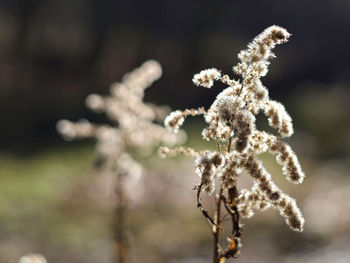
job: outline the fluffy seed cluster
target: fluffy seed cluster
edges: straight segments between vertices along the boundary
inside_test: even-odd
[[[98,164],[103,165],[110,168],[114,167],[124,174],[129,174],[137,178],[141,172],[140,164],[133,160],[131,156],[128,152],[137,150],[142,153],[148,153],[156,146],[160,144],[174,145],[178,143],[182,143],[185,139],[185,134],[182,132],[175,134],[168,131],[158,123],[164,120],[165,116],[169,113],[168,107],[161,107],[151,104],[147,104],[143,102],[144,92],[152,83],[161,77],[162,71],[160,64],[153,60],[145,61],[140,67],[123,76],[122,81],[112,84],[110,90],[110,95],[104,96],[95,94],[89,95],[86,99],[86,104],[88,108],[97,113],[106,113],[107,117],[111,120],[112,125],[91,124],[88,120],[81,120],[77,122],[73,122],[66,120],[60,120],[57,124],[57,129],[62,136],[67,140],[90,138],[95,138],[97,141]]]
[[[164,120],[165,126],[167,129],[175,133],[177,133],[178,132],[180,127],[184,122],[186,117],[190,115],[190,116],[194,116],[201,115],[205,114],[205,111],[203,107],[196,109],[186,109],[183,111],[178,110],[176,111],[171,112]]]
[[[279,132],[282,137],[289,137],[294,133],[293,129],[292,120],[282,104],[278,102],[270,100],[266,104],[264,108],[264,112],[267,117],[268,117],[269,125],[274,128],[277,128]]]
[[[210,88],[214,85],[214,81],[217,80],[219,80],[221,78],[221,74],[217,69],[213,68],[211,69],[204,70],[199,73],[194,75],[193,79],[193,83],[198,86],[207,87],[205,88]]]
[[[219,81],[229,86],[220,92],[208,110],[178,110],[169,114],[164,124],[167,128],[174,131],[178,131],[187,116],[203,114],[207,126],[202,132],[202,137],[206,140],[213,140],[217,146],[217,151],[196,152],[192,149],[181,150],[162,148],[163,155],[173,156],[179,153],[190,153],[194,158],[196,173],[201,177],[201,182],[197,188],[210,194],[214,192],[217,183],[217,193],[222,193],[222,200],[231,200],[228,212],[237,215],[236,221],[239,213],[242,217],[252,217],[255,210],[264,210],[271,207],[279,210],[281,215],[292,230],[303,231],[304,219],[295,201],[281,190],[272,180],[271,176],[256,155],[267,151],[275,155],[277,161],[282,167],[282,171],[290,182],[297,184],[302,183],[305,176],[301,168],[297,157],[289,145],[283,139],[289,137],[293,134],[292,120],[282,104],[270,99],[267,88],[262,84],[261,79],[268,72],[269,60],[275,56],[271,50],[277,45],[286,42],[291,35],[284,29],[278,26],[272,26],[266,29],[249,44],[247,49],[240,52],[238,56],[239,62],[232,70],[239,76],[239,80],[230,79],[229,75],[222,75],[220,71],[214,68],[202,71],[193,77],[193,84],[211,89],[215,81]],[[277,130],[278,136],[257,130],[255,123],[255,116],[261,111],[268,117],[269,125]],[[237,178],[243,173],[247,173],[254,179],[254,186],[250,189],[237,190]],[[207,215],[206,211],[202,209],[203,215]],[[225,252],[222,257],[227,259]],[[237,230],[235,238],[239,236]],[[231,212],[234,207],[236,212]]]
[[[214,191],[215,184],[215,180],[214,180],[216,172],[216,168],[219,167],[222,163],[222,157],[215,152],[206,151],[196,156],[195,160],[196,172],[201,179],[201,183],[202,187],[206,192],[211,193]]]

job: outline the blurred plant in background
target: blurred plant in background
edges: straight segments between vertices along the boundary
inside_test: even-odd
[[[290,35],[286,30],[278,26],[271,26],[261,33],[248,45],[248,49],[240,52],[238,56],[240,61],[233,69],[236,74],[240,75],[240,81],[231,80],[228,75],[221,76],[221,72],[214,68],[201,71],[193,77],[194,84],[207,88],[211,88],[217,80],[229,86],[220,93],[207,112],[201,108],[197,110],[173,111],[165,120],[165,126],[176,133],[188,115],[204,115],[208,127],[202,131],[203,138],[208,141],[213,140],[217,146],[217,151],[207,151],[196,152],[191,148],[185,148],[181,147],[172,149],[161,147],[159,152],[164,156],[171,156],[182,153],[195,157],[196,172],[202,180],[196,187],[197,191],[197,205],[210,224],[214,240],[214,250],[213,263],[223,263],[229,258],[240,255],[241,217],[249,218],[254,215],[254,210],[265,210],[270,207],[277,209],[290,228],[295,231],[303,231],[304,225],[304,219],[294,199],[283,193],[279,187],[273,182],[270,174],[256,156],[267,151],[276,155],[276,160],[282,167],[283,173],[291,183],[298,184],[303,182],[305,176],[295,154],[291,148],[283,139],[290,137],[293,133],[292,120],[282,104],[269,98],[267,90],[259,79],[268,73],[269,59],[275,57],[271,50],[278,44],[286,42]],[[255,117],[261,110],[267,116],[271,127],[278,129],[278,136],[256,129]],[[220,234],[223,230],[223,220],[228,214],[231,218],[232,224],[232,231],[227,248],[223,249],[220,243]],[[201,191],[214,195],[216,204],[214,217],[210,216],[203,206],[201,200]],[[252,188],[238,191],[237,182],[239,176],[244,170],[252,177],[254,182]],[[226,210],[227,214],[223,216],[221,210],[222,205]],[[219,186],[215,188],[215,181],[219,181]]]
[[[134,160],[133,156],[143,156],[151,154],[153,149],[160,144],[173,145],[184,142],[186,136],[183,132],[176,134],[171,133],[155,122],[161,122],[168,112],[168,107],[159,107],[152,104],[143,103],[144,90],[162,75],[162,69],[158,62],[151,60],[145,62],[138,68],[124,75],[121,82],[111,84],[111,94],[107,96],[102,96],[94,94],[88,96],[86,100],[87,106],[96,113],[105,112],[112,125],[93,124],[86,120],[82,120],[75,123],[63,119],[57,123],[57,128],[66,140],[89,138],[95,138],[97,142],[97,149],[98,158],[96,165],[102,172],[113,173],[115,177],[115,191],[117,199],[117,204],[115,212],[114,232],[117,254],[116,262],[122,263],[131,262],[130,250],[126,218],[130,200],[137,189],[136,184],[142,173],[142,164]]]
[[[47,263],[47,262],[44,256],[43,256],[39,254],[29,254],[24,256],[19,259],[19,263]]]

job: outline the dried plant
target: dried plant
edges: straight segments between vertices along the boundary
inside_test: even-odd
[[[168,115],[165,121],[165,126],[170,130],[177,132],[187,116],[203,115],[208,126],[202,131],[202,136],[206,141],[213,140],[217,146],[217,151],[205,151],[197,152],[190,148],[181,147],[170,149],[162,146],[159,151],[163,157],[184,154],[193,157],[197,174],[202,180],[195,188],[197,192],[197,205],[210,224],[214,240],[214,253],[213,262],[224,262],[229,258],[239,256],[241,246],[240,239],[242,227],[240,218],[251,218],[254,214],[254,210],[264,210],[270,207],[277,209],[290,228],[295,231],[302,231],[304,223],[303,217],[294,199],[284,193],[272,180],[271,176],[256,156],[267,151],[274,154],[289,182],[296,184],[302,183],[304,176],[296,156],[290,146],[283,140],[293,134],[292,120],[282,104],[269,98],[268,91],[259,79],[267,74],[270,59],[275,57],[271,50],[277,45],[287,41],[290,35],[286,30],[278,26],[271,26],[265,30],[249,44],[247,49],[240,52],[238,56],[240,62],[232,69],[240,77],[239,81],[232,79],[215,68],[204,70],[193,76],[194,85],[210,88],[214,85],[214,81],[219,81],[229,86],[219,93],[210,108],[206,112],[203,108],[195,109],[177,110]],[[229,245],[224,249],[220,244],[220,234],[223,230],[223,217],[222,208],[230,215],[232,222],[232,232],[229,238]],[[277,136],[256,129],[255,116],[261,111],[268,117],[269,125],[279,130]],[[201,199],[202,192],[214,195],[216,204],[215,215],[211,216],[203,206]],[[237,178],[244,172],[248,174],[253,178],[253,186],[249,189],[237,190]]]
[[[98,113],[105,112],[107,116],[111,121],[112,125],[101,125],[93,124],[86,120],[82,120],[75,123],[66,120],[62,120],[57,123],[57,128],[66,140],[89,138],[95,138],[97,141],[98,166],[108,172],[113,173],[116,179],[116,188],[117,206],[115,212],[114,231],[117,253],[117,262],[131,262],[130,256],[128,255],[129,245],[125,219],[130,201],[129,195],[133,193],[126,192],[127,184],[131,184],[136,181],[141,175],[143,168],[141,164],[133,159],[132,155],[137,152],[143,155],[151,153],[154,148],[161,144],[173,145],[183,142],[185,138],[185,133],[175,134],[171,133],[159,124],[169,112],[168,107],[159,107],[152,104],[144,104],[143,99],[145,89],[161,76],[162,72],[160,64],[152,59],[144,63],[138,68],[129,73],[125,74],[121,82],[111,84],[110,95],[104,97],[96,94],[89,95],[86,100],[86,105],[93,111]]]

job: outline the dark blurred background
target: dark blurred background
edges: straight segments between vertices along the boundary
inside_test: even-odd
[[[169,104],[173,109],[202,106],[208,107],[223,86],[219,85],[211,90],[195,87],[191,82],[193,74],[210,67],[215,67],[233,76],[232,68],[237,62],[237,54],[254,37],[267,27],[276,24],[284,27],[293,34],[289,42],[275,49],[277,58],[272,61],[269,73],[263,80],[273,98],[283,102],[293,118],[296,132],[291,142],[299,157],[309,178],[304,186],[286,188],[297,198],[306,214],[306,233],[298,236],[288,231],[276,211],[268,216],[261,220],[247,226],[246,248],[240,262],[348,262],[350,255],[346,248],[350,246],[350,206],[345,204],[350,196],[350,125],[349,121],[350,105],[350,4],[349,0],[289,1],[270,0],[260,1],[183,1],[165,1],[51,0],[0,0],[0,117],[2,123],[0,133],[0,262],[14,262],[19,255],[32,251],[45,253],[52,262],[109,262],[111,249],[108,222],[112,205],[103,202],[110,199],[103,194],[108,186],[108,180],[88,177],[93,159],[93,144],[64,143],[55,130],[57,120],[64,118],[75,120],[86,118],[99,121],[104,120],[88,111],[84,102],[86,96],[91,93],[107,94],[110,84],[147,59],[157,59],[163,67],[163,76],[146,93],[146,100],[158,104]],[[190,183],[179,180],[177,172],[167,173],[172,164],[155,158],[149,165],[154,170],[153,179],[146,179],[145,196],[148,205],[136,202],[137,218],[147,221],[132,221],[138,247],[136,254],[145,262],[209,262],[211,252],[209,231],[194,204],[192,186],[196,181],[191,164],[185,161],[175,167],[190,179]],[[189,125],[190,135],[196,134],[198,141],[200,131]],[[173,198],[182,195],[177,204],[169,205]],[[151,183],[158,177],[156,187]],[[170,186],[172,191],[162,190]]]
[[[315,85],[320,90],[337,83],[349,83],[349,48],[350,3],[345,0],[335,2],[330,0],[312,1],[163,1],[115,1],[87,0],[63,1],[1,0],[0,8],[0,112],[3,125],[0,131],[1,145],[11,149],[15,145],[38,144],[42,145],[58,139],[54,129],[56,120],[65,117],[74,119],[88,114],[84,104],[84,97],[91,92],[106,93],[110,84],[120,79],[123,74],[150,58],[159,60],[164,69],[164,75],[147,94],[147,99],[162,104],[169,104],[173,107],[208,105],[218,90],[209,91],[196,88],[191,84],[192,75],[205,67],[216,67],[228,73],[237,61],[236,54],[256,35],[269,25],[276,24],[287,28],[293,35],[289,43],[276,49],[278,59],[272,62],[270,73],[264,80],[273,97],[288,99],[301,83],[316,81]]]

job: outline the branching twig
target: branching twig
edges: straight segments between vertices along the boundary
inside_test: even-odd
[[[237,196],[237,191],[236,187],[232,187],[228,189],[229,202],[223,194],[221,194],[220,198],[223,202],[226,210],[231,216],[232,222],[232,235],[230,239],[231,240],[226,250],[220,254],[218,263],[222,263],[226,261],[225,260],[231,257],[235,257],[238,256],[239,252],[239,238],[241,234],[239,222],[239,213],[234,201]]]
[[[196,187],[197,193],[197,206],[201,211],[203,215],[207,220],[210,224],[211,225],[211,229],[212,233],[214,231],[214,227],[218,226],[217,225],[214,220],[209,214],[207,210],[205,210],[201,202],[200,197],[201,192],[202,188],[202,184],[201,184]]]

